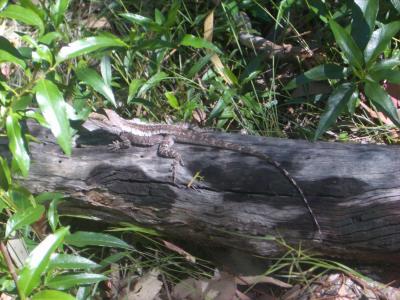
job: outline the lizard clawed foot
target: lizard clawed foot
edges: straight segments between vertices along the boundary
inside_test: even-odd
[[[123,144],[119,141],[118,140],[114,141],[111,145],[110,143],[107,147],[110,151],[116,152],[119,151],[123,148],[121,144]]]

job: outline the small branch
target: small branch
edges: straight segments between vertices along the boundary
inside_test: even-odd
[[[10,273],[11,274],[16,286],[21,299],[26,299],[19,293],[18,282],[18,278],[16,272],[15,267],[12,261],[8,251],[3,241],[1,241],[0,244],[0,250],[5,260],[7,266]]]

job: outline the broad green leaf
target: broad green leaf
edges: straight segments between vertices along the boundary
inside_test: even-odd
[[[301,85],[308,83],[312,81],[317,81],[331,79],[340,79],[345,78],[348,73],[348,68],[333,64],[323,64],[325,65],[320,65],[313,68],[307,71],[296,78],[290,81],[285,88],[285,90],[289,90]]]
[[[357,106],[360,102],[359,95],[359,91],[356,89],[353,93],[347,105],[349,113],[352,114],[354,114]]]
[[[64,254],[53,253],[51,256],[49,264],[49,269],[90,269],[99,267],[100,265],[84,257],[76,255]]]
[[[84,82],[88,85],[90,86],[96,91],[101,94],[108,100],[112,103],[115,108],[117,106],[113,92],[110,86],[109,86],[104,82],[102,77],[94,70],[89,68],[78,68],[76,71],[77,78]]]
[[[400,72],[399,70],[385,69],[386,70],[382,70],[374,72],[370,72],[370,76],[374,81],[378,82],[383,80],[387,80],[389,82],[396,84],[400,84]]]
[[[23,68],[27,67],[26,66],[25,61],[24,61],[22,56],[18,50],[13,46],[11,42],[7,41],[9,40],[1,36],[0,37],[0,63],[3,62],[11,62],[19,65]]]
[[[27,225],[29,225],[35,222],[41,218],[45,211],[45,210],[44,206],[40,205],[39,205],[35,207],[30,207],[20,211],[18,211],[8,219],[6,226],[5,234],[5,238],[8,238],[10,234],[16,230],[21,228]]]
[[[149,29],[158,32],[166,31],[164,27],[158,24],[151,19],[137,14],[128,13],[124,13],[119,15],[134,24],[140,25],[147,29]]]
[[[57,40],[61,40],[62,39],[62,35],[58,32],[54,31],[46,34],[39,38],[39,42],[44,43],[42,44],[50,45],[53,41]]]
[[[329,13],[329,12],[324,2],[320,0],[306,0],[306,2],[309,7],[314,13],[318,15],[321,20],[325,23],[328,23]]]
[[[102,77],[104,81],[107,85],[111,87],[112,79],[112,69],[110,60],[110,56],[106,55],[104,55],[101,59],[100,68]]]
[[[222,53],[215,45],[208,41],[202,38],[193,36],[194,35],[186,34],[182,39],[180,43],[180,45],[185,46],[189,46],[195,48],[203,48],[212,50],[220,54]]]
[[[391,2],[394,7],[397,11],[399,14],[400,12],[400,0],[391,0]]]
[[[6,62],[10,62],[18,65],[22,67],[23,68],[27,67],[26,66],[25,61],[21,59],[16,57],[9,53],[5,51],[0,49],[0,63]]]
[[[87,273],[81,273],[79,274],[63,275],[59,275],[52,278],[48,280],[47,285],[47,286],[51,288],[64,289],[68,289],[75,286],[80,285],[86,285],[95,283],[106,280],[109,278],[101,274]]]
[[[19,99],[14,99],[12,102],[11,106],[14,112],[15,111],[23,111],[27,109],[32,103],[33,99],[33,96],[31,95],[25,95],[18,98]]]
[[[0,156],[0,186],[3,190],[7,191],[11,184],[11,174],[10,170],[8,166],[7,160]]]
[[[388,24],[383,25],[378,29],[373,32],[369,41],[365,48],[364,53],[365,61],[367,62],[367,66],[369,66],[375,61],[379,54],[383,52],[389,44],[391,40],[397,33],[400,29],[400,21],[395,21]]]
[[[51,126],[50,128],[58,143],[67,155],[71,155],[71,144],[72,132],[67,115],[65,102],[63,96],[56,85],[52,82],[46,79],[40,79],[35,86],[36,98],[43,115],[47,122]]]
[[[68,7],[70,1],[68,0],[55,0],[55,3],[50,7],[51,17],[53,21],[56,28],[57,28],[63,19]]]
[[[0,11],[1,11],[7,6],[8,2],[8,0],[0,0]]]
[[[30,192],[30,191],[23,187],[19,186],[13,186],[13,187],[10,191],[10,196],[12,204],[16,207],[17,210],[21,211],[26,209],[32,207],[32,203],[36,203],[34,201],[33,195]]]
[[[38,27],[40,34],[43,34],[44,30],[44,24],[42,20],[39,15],[36,14],[33,10],[17,5],[9,5],[6,9],[1,12],[0,13],[0,18],[2,17],[6,18],[10,18],[28,25],[32,25]]]
[[[107,257],[101,261],[99,263],[100,266],[99,269],[104,268],[109,265],[118,261],[130,255],[129,251],[123,252],[118,252]]]
[[[181,0],[173,0],[170,8],[168,11],[167,19],[165,23],[164,22],[164,27],[168,28],[174,25],[177,21],[178,12],[181,6]]]
[[[94,246],[114,247],[117,248],[132,249],[132,247],[128,244],[122,240],[118,238],[108,234],[98,233],[92,232],[78,231],[68,236],[65,241],[66,243],[77,247]]]
[[[31,300],[76,300],[74,299],[76,298],[71,295],[64,292],[59,291],[55,290],[44,290],[34,294],[31,298]]]
[[[392,101],[391,98],[383,88],[377,83],[371,82],[367,82],[365,85],[365,94],[368,98],[376,107],[379,111],[383,112],[386,116],[390,118],[393,123],[397,126],[400,126],[400,119],[397,110]]]
[[[191,66],[188,72],[187,71],[187,76],[188,78],[192,78],[208,63],[213,55],[213,54],[210,53],[205,56],[201,58],[194,64],[190,64]]]
[[[367,44],[370,38],[372,32],[375,26],[375,22],[377,14],[379,7],[379,0],[367,0],[369,1],[361,0],[354,0],[352,8],[352,14],[351,35],[359,48],[363,50]]]
[[[384,59],[378,62],[371,66],[371,67],[369,70],[369,72],[379,72],[384,70],[388,70],[392,69],[397,66],[400,66],[400,57],[391,57],[393,58],[385,59]]]
[[[337,118],[344,109],[351,98],[353,93],[355,90],[355,86],[349,83],[345,83],[337,87],[332,93],[328,99],[327,107],[324,113],[321,117],[314,138],[316,140],[326,131]]]
[[[9,146],[10,150],[13,155],[13,157],[16,161],[20,170],[21,170],[23,176],[27,176],[28,174],[30,164],[30,160],[21,131],[21,128],[18,120],[18,116],[13,113],[9,114],[6,119],[6,124],[7,134],[9,141]]]
[[[358,69],[361,69],[364,63],[363,55],[361,51],[356,44],[352,38],[343,27],[342,27],[332,19],[329,22],[330,27],[334,35],[336,42],[342,50],[344,55],[347,59],[350,65],[354,66]]]
[[[52,192],[43,192],[35,197],[35,199],[37,203],[42,203],[51,200],[58,200],[64,198],[64,196],[62,193]]]
[[[20,292],[24,295],[29,295],[40,283],[40,277],[43,272],[48,266],[51,254],[61,245],[63,240],[69,233],[69,228],[61,228],[56,232],[47,236],[30,254],[26,260],[18,278],[18,287]]]
[[[136,96],[137,92],[142,85],[143,85],[145,81],[142,79],[134,79],[130,82],[129,87],[129,91],[127,103],[129,104],[134,97]]]
[[[57,227],[59,223],[59,217],[57,207],[59,200],[60,199],[55,199],[50,202],[47,213],[47,218],[50,226],[53,232],[56,231]]]
[[[128,47],[121,39],[110,35],[106,35],[108,36],[103,36],[89,37],[78,40],[71,43],[66,46],[62,47],[57,55],[56,61],[59,63],[68,59],[71,59],[81,55],[88,54],[95,51],[109,48]]]
[[[36,4],[38,3],[33,3],[32,0],[19,0],[20,5],[25,8],[29,9],[33,11],[43,20],[46,14],[46,13],[41,7],[41,5]]]
[[[171,107],[175,109],[179,109],[179,103],[173,92],[165,92],[164,94],[167,99],[167,100]]]
[[[138,93],[139,98],[140,97],[144,95],[147,91],[155,86],[161,81],[167,78],[169,76],[164,72],[158,72],[158,73],[149,78],[146,83],[143,84],[140,89]]]
[[[51,50],[45,45],[41,44],[36,47],[36,51],[32,52],[32,58],[34,62],[41,62],[42,60],[46,61],[51,65],[53,62],[53,56]]]

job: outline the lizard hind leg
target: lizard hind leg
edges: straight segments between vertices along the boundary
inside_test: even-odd
[[[177,150],[173,148],[174,142],[175,144],[174,137],[175,136],[170,135],[166,135],[163,139],[159,145],[158,152],[159,155],[163,157],[170,158],[174,159],[174,160],[171,167],[172,171],[172,177],[174,182],[175,182],[176,176],[176,170],[178,165],[184,166],[184,164],[181,155]]]

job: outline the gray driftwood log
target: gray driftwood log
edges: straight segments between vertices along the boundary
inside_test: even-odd
[[[314,238],[315,228],[308,212],[296,191],[278,171],[269,165],[255,158],[231,152],[199,146],[177,145],[187,165],[179,169],[177,184],[171,183],[170,160],[158,157],[155,148],[134,147],[121,152],[109,152],[106,145],[114,138],[102,132],[81,132],[71,157],[65,157],[48,131],[34,125],[29,125],[32,134],[44,143],[30,143],[32,162],[29,178],[22,183],[36,193],[47,191],[61,191],[69,197],[62,208],[66,211],[90,214],[111,222],[128,221],[157,229],[173,238],[187,240],[204,245],[228,246],[263,255],[278,255],[283,250],[276,242],[261,238],[270,235],[282,237],[287,243],[296,245],[301,241],[305,248],[313,248],[325,254],[370,261],[379,260],[398,262],[400,246],[400,184],[398,180],[400,169],[400,148],[395,146],[359,145],[291,140],[238,135],[216,134],[221,138],[251,145],[268,154],[278,161],[293,175],[305,192],[322,228],[323,240],[319,241]],[[194,182],[195,188],[186,187],[198,171],[204,180]]]

